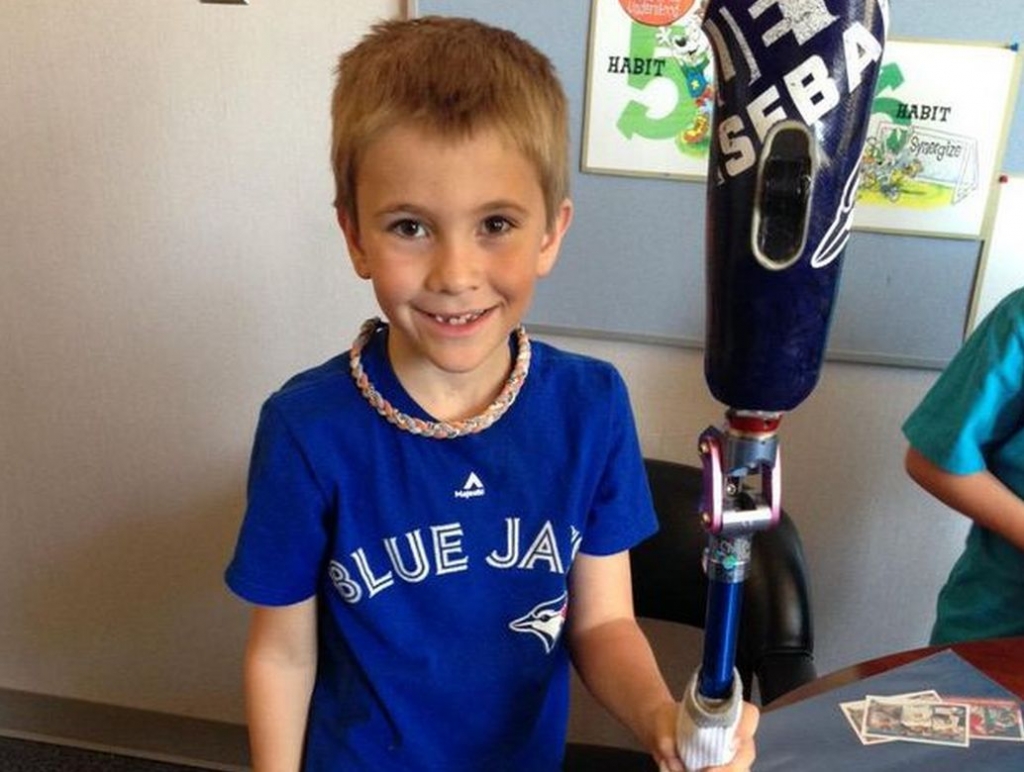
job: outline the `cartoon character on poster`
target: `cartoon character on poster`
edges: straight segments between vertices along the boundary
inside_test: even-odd
[[[710,128],[714,101],[714,91],[711,81],[711,48],[701,29],[697,13],[686,15],[677,25],[659,28],[657,37],[660,45],[670,50],[682,73],[690,99],[681,101],[684,109],[692,106],[694,113],[690,125],[677,135],[677,141],[685,145],[706,144]]]

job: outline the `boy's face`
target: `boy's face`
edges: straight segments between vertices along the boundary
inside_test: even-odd
[[[548,228],[543,194],[535,167],[496,131],[482,130],[467,139],[443,139],[410,126],[398,126],[387,131],[366,148],[356,182],[356,224],[339,209],[339,218],[357,274],[373,283],[378,303],[391,324],[389,354],[398,375],[466,374],[501,383],[509,368],[508,336],[527,312],[537,278],[549,273],[556,260],[561,240],[571,218],[571,204],[565,200]]]

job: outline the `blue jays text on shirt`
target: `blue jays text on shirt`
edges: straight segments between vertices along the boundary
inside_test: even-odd
[[[479,563],[489,570],[543,570],[562,575],[566,573],[580,546],[582,535],[573,525],[565,537],[566,551],[560,541],[551,520],[544,520],[535,533],[524,533],[522,518],[508,515],[501,524],[474,523],[474,529],[491,529],[494,540],[484,539],[492,548],[476,555],[467,552],[463,523],[457,521],[418,528],[382,539],[380,544],[361,546],[348,554],[349,566],[338,559],[331,560],[328,567],[330,579],[343,600],[351,604],[370,598],[401,583],[412,584],[449,574],[466,572]],[[464,490],[483,490],[475,476],[471,475]],[[479,537],[474,537],[474,543],[479,543]]]

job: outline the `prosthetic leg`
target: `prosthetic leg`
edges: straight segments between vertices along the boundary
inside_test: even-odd
[[[698,442],[704,471],[703,523],[710,537],[704,565],[709,579],[703,662],[687,689],[680,711],[679,746],[689,770],[725,763],[733,757],[732,736],[740,714],[743,689],[734,667],[742,590],[754,534],[777,524],[780,512],[780,467],[777,431],[784,413],[798,406],[815,388],[823,356],[856,194],[859,165],[887,28],[888,0],[706,0],[702,27],[714,48],[717,97],[708,182],[706,237],[707,305],[705,376],[712,395],[726,406],[724,426],[705,429]]]

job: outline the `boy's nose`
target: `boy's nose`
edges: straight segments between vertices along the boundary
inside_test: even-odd
[[[462,292],[474,288],[478,282],[479,270],[478,249],[475,244],[462,240],[447,239],[439,243],[434,254],[428,279],[428,289],[449,294]]]

